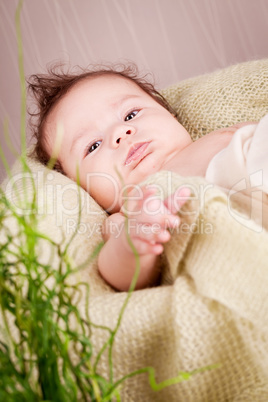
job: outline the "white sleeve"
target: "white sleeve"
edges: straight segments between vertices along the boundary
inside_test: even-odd
[[[223,188],[243,191],[243,185],[245,193],[250,193],[253,189],[257,187],[268,194],[268,113],[258,124],[254,124],[242,127],[238,129],[227,147],[213,157],[206,171],[206,179],[211,182]]]

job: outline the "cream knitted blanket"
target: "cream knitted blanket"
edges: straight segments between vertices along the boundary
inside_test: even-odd
[[[114,352],[115,358],[119,365],[118,373],[122,373],[124,369],[137,369],[139,364],[150,365],[156,368],[159,381],[174,375],[181,370],[190,370],[212,364],[219,364],[219,368],[196,375],[188,382],[173,386],[156,394],[149,390],[146,377],[129,382],[124,400],[173,401],[218,401],[245,400],[256,401],[267,400],[268,394],[268,255],[267,247],[268,235],[252,222],[248,222],[248,227],[243,226],[230,215],[224,194],[213,188],[206,189],[206,184],[203,180],[189,179],[187,183],[205,193],[201,206],[202,193],[197,203],[195,199],[188,205],[182,216],[183,233],[173,234],[172,239],[166,247],[166,256],[170,269],[172,285],[156,289],[149,289],[136,292],[127,310]],[[125,296],[117,295],[116,303],[110,305],[111,297],[107,296],[107,308],[105,316],[105,325],[111,325],[111,311],[115,312]],[[169,181],[168,172],[163,172],[150,180],[165,188]],[[93,312],[95,319],[101,322],[98,312],[98,302],[103,306],[104,299],[100,297],[95,300]],[[172,185],[176,187],[184,181],[174,175]]]
[[[113,352],[114,372],[115,380],[134,370],[150,366],[155,367],[157,382],[176,376],[181,371],[189,371],[215,364],[218,368],[198,373],[189,380],[154,393],[150,387],[147,373],[128,379],[121,391],[122,401],[185,401],[189,402],[268,401],[268,255],[267,248],[268,234],[252,221],[247,219],[247,225],[242,225],[230,211],[225,194],[216,188],[208,187],[205,180],[198,178],[184,178],[174,175],[170,179],[169,172],[161,172],[150,179],[167,191],[183,183],[190,184],[197,194],[186,206],[182,214],[181,233],[174,233],[166,248],[163,260],[163,286],[136,291],[131,296],[114,343]],[[101,240],[101,227],[106,215],[86,192],[81,189],[81,220],[78,221],[78,189],[75,183],[56,172],[48,172],[37,162],[29,160],[37,188],[38,212],[41,216],[40,229],[60,244],[68,241],[76,228],[78,230],[69,250],[75,264],[81,264]],[[90,315],[92,322],[114,328],[120,311],[127,294],[114,292],[98,275],[96,259],[80,273],[76,280],[84,280],[90,283]],[[261,110],[255,108],[255,115],[248,106],[249,114],[245,113],[245,120],[260,119],[268,110],[267,87],[268,60],[241,66],[240,75],[247,84],[260,75],[264,84],[258,89],[255,85],[255,93],[261,93]],[[106,332],[100,329],[93,329],[92,338],[96,354],[107,338]],[[98,367],[100,374],[108,377],[108,358],[105,354],[100,361]],[[20,192],[24,189],[20,181],[20,168],[17,164],[13,171]],[[3,185],[8,196],[12,199],[13,193],[12,185],[7,181]],[[52,256],[44,247],[40,252],[40,259],[45,261]],[[248,98],[241,94],[234,93],[238,100]],[[80,302],[81,311],[85,306],[85,296]],[[229,74],[230,80],[234,71],[230,67]],[[30,194],[31,188],[30,181],[27,185]],[[250,78],[246,79],[246,69]],[[15,230],[10,222],[10,230]]]

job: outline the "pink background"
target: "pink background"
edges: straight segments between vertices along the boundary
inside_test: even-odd
[[[44,72],[47,64],[54,61],[63,60],[73,65],[86,66],[91,63],[125,61],[134,61],[142,72],[152,71],[159,89],[187,78],[212,71],[239,62],[268,57],[268,0],[24,0],[21,21],[24,50],[24,67],[26,76],[38,72]],[[1,145],[11,165],[14,158],[7,148],[3,132],[3,122],[8,117],[10,138],[15,149],[19,152],[20,148],[20,90],[15,29],[15,18],[16,0],[0,0],[0,38],[1,62],[0,89]],[[0,162],[0,180],[4,175],[4,170]]]

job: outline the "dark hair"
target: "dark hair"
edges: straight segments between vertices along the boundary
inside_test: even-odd
[[[134,64],[124,65],[120,64],[109,66],[96,65],[90,68],[84,69],[77,67],[73,70],[68,69],[62,64],[56,64],[51,67],[49,67],[46,74],[33,74],[28,80],[28,90],[35,99],[38,111],[28,112],[31,117],[30,124],[35,142],[34,149],[31,155],[45,165],[50,161],[50,157],[44,145],[44,138],[43,131],[44,125],[49,114],[63,96],[76,84],[82,80],[93,77],[110,74],[115,74],[133,81],[145,92],[149,95],[162,106],[167,109],[170,113],[174,114],[173,110],[165,98],[157,91],[152,83],[146,78],[148,74],[139,78],[137,66]],[[59,161],[54,164],[54,168],[64,174],[64,172]]]

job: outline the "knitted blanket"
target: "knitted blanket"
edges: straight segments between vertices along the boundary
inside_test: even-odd
[[[134,293],[126,312],[115,344],[114,355],[117,376],[140,367],[150,365],[155,367],[158,381],[173,377],[180,371],[189,371],[209,365],[218,364],[217,368],[197,374],[188,381],[169,387],[155,394],[150,388],[146,375],[128,381],[123,393],[123,400],[164,401],[266,401],[268,396],[268,253],[267,248],[268,234],[252,221],[247,221],[247,226],[243,225],[232,216],[228,207],[227,198],[219,189],[208,187],[205,181],[195,178],[188,178],[186,183],[200,193],[186,205],[183,211],[181,229],[178,233],[173,233],[172,238],[165,248],[165,274],[163,280],[166,286],[139,291]],[[95,321],[110,326],[114,326],[114,321],[125,298],[124,294],[110,294],[100,291],[93,300],[91,314]],[[173,175],[171,187],[169,172],[161,172],[148,180],[159,185],[163,189],[174,188],[186,182],[181,177]],[[95,341],[100,348],[102,336],[97,330],[94,334]],[[104,359],[101,363],[104,371],[107,364]]]
[[[245,219],[245,225],[237,218],[238,208],[231,210],[226,196],[220,189],[209,186],[202,178],[183,178],[163,171],[149,178],[149,182],[159,183],[166,193],[182,184],[192,185],[194,195],[181,212],[182,222],[179,232],[173,233],[171,241],[166,245],[162,263],[163,275],[162,286],[136,291],[131,296],[115,338],[113,353],[114,376],[115,380],[133,371],[150,366],[155,368],[157,382],[174,377],[181,371],[191,371],[215,364],[213,369],[198,372],[187,381],[175,384],[156,392],[151,389],[146,373],[128,379],[121,389],[122,401],[185,401],[189,402],[268,401],[268,273],[267,232],[250,219]],[[76,231],[76,235],[70,245],[69,252],[75,266],[83,263],[101,240],[101,227],[106,217],[105,213],[89,195],[68,178],[56,172],[49,172],[36,161],[29,159],[29,165],[33,174],[37,192],[38,213],[40,217],[39,229],[50,236],[57,243],[66,244]],[[212,118],[207,114],[208,130],[205,125],[204,112],[191,131],[194,138],[196,129],[201,135],[216,128],[210,126],[217,118],[221,98],[225,118],[216,124],[224,127],[229,112],[234,109],[230,124],[243,120],[259,120],[268,110],[268,60],[247,63],[214,73],[193,81],[193,85],[188,81],[169,90],[169,94],[178,93],[178,99],[184,97],[181,103],[184,108],[188,92],[190,110],[195,89],[199,93],[207,87],[211,102],[210,111]],[[114,328],[128,293],[117,293],[107,285],[98,274],[96,258],[73,279],[90,283],[89,313],[93,323]],[[13,176],[16,181],[18,194],[26,190],[31,196],[32,180],[21,181],[21,168],[18,163],[13,169]],[[95,355],[100,350],[109,334],[100,328],[92,328],[92,339]],[[104,354],[99,362],[98,369],[100,374],[108,378],[108,355]],[[40,250],[40,260],[56,264],[57,257],[51,260],[51,254],[45,245]],[[7,180],[3,185],[7,196],[16,203],[12,182]],[[85,293],[80,301],[81,312],[87,305]],[[202,110],[204,101],[201,97],[195,114]],[[15,223],[10,222],[9,229],[16,235]],[[187,121],[187,116],[176,108],[179,115]]]

